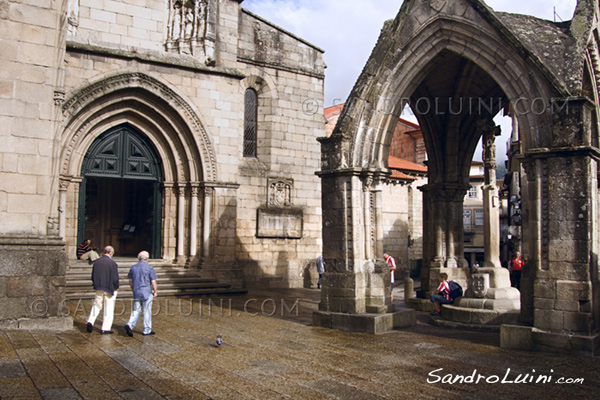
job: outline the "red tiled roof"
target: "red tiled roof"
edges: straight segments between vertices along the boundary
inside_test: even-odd
[[[427,173],[427,167],[399,158],[393,156],[389,156],[388,160],[388,164],[389,168],[393,169],[416,172]]]
[[[324,109],[324,113],[325,119],[329,121],[332,117],[338,116],[341,112],[344,106],[344,103],[341,104],[329,107]]]
[[[414,128],[414,130],[419,131],[420,131],[420,126],[417,124],[400,117],[399,120],[400,123],[404,123],[403,124]]]
[[[396,170],[392,170],[391,178],[395,179],[410,180],[414,181],[418,179],[417,178],[404,173]]]

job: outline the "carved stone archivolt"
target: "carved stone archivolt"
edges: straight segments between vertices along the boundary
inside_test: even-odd
[[[202,156],[203,171],[196,174],[203,177],[205,181],[215,181],[218,177],[216,155],[210,139],[204,125],[190,104],[172,89],[161,82],[147,75],[136,72],[131,72],[108,77],[85,87],[70,94],[62,106],[63,115],[68,124],[70,120],[74,119],[83,110],[91,104],[101,98],[117,91],[135,88],[141,88],[162,98],[172,105],[176,113],[183,116],[193,134],[194,145]],[[62,161],[62,171],[64,175],[68,174],[68,167],[70,158],[80,140],[80,136],[88,133],[90,125],[89,120],[77,128],[63,150],[65,155]],[[95,118],[102,119],[102,113],[96,113]]]

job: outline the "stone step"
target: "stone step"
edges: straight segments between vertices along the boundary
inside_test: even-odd
[[[202,278],[202,270],[177,267],[161,260],[149,260],[157,275],[157,283],[160,296],[201,295],[212,295],[217,294],[222,295],[245,294],[247,290],[232,288],[230,284],[220,283],[215,279]],[[91,299],[95,296],[91,281],[92,266],[83,262],[79,262],[68,267],[66,274],[66,280],[65,295],[68,300]],[[130,267],[138,260],[128,259],[126,260],[117,260],[119,267],[119,279],[120,287],[117,297],[128,299],[133,297],[127,277]]]
[[[163,290],[159,288],[159,297],[168,296],[188,296],[223,295],[240,295],[247,294],[247,290],[243,289],[225,288],[210,288],[188,289],[169,289]],[[65,293],[66,300],[87,300],[95,298],[93,290],[85,292],[79,292]],[[130,299],[134,296],[130,290],[119,289],[118,294],[118,299]]]

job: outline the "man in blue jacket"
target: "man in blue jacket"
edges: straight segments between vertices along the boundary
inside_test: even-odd
[[[92,280],[95,293],[95,299],[87,323],[87,332],[92,332],[93,326],[96,319],[104,305],[103,324],[102,322],[101,334],[113,334],[111,329],[114,316],[114,308],[119,284],[118,265],[112,258],[114,254],[114,248],[111,246],[105,246],[103,255],[93,263],[92,272]]]
[[[143,309],[143,335],[153,335],[156,333],[152,329],[151,319],[152,315],[152,304],[153,298],[157,296],[157,276],[153,267],[148,264],[149,254],[147,251],[141,251],[138,255],[139,262],[132,266],[128,274],[129,284],[133,291],[133,306],[129,321],[124,327],[128,336],[133,336],[132,330],[136,323]]]

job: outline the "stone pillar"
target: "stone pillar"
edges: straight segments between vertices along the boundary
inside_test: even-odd
[[[468,287],[463,296],[455,300],[453,304],[443,308],[442,315],[445,320],[473,325],[498,325],[502,323],[516,322],[520,312],[520,292],[515,288],[511,287],[509,271],[501,266],[500,259],[499,202],[499,194],[496,186],[495,139],[500,133],[499,128],[494,126],[491,121],[478,121],[477,126],[483,137],[483,158],[485,169],[485,180],[483,188],[484,200],[484,248],[485,256],[483,265],[471,276]]]
[[[198,242],[197,243],[198,220],[198,202],[199,188],[197,183],[193,183],[191,187],[190,216],[190,225],[189,229],[190,235],[190,257],[195,257],[197,252]]]
[[[389,268],[375,253],[382,250],[382,234],[376,227],[382,223],[382,215],[378,196],[380,189],[377,185],[378,176],[366,176],[362,170],[341,170],[321,175],[322,181],[323,225],[323,255],[327,270],[323,275],[319,310],[313,314],[313,323],[317,326],[373,333],[380,333],[397,327],[413,325],[417,320],[413,309],[396,312],[390,302],[390,277]],[[372,258],[366,258],[366,254],[373,254]],[[371,222],[367,224],[365,217],[369,218]]]
[[[173,182],[163,182],[164,214],[164,221],[162,230],[163,256],[166,259],[172,260],[176,258],[177,238],[176,232],[177,224],[177,199],[175,186]]]
[[[177,263],[185,263],[184,246],[184,242],[185,214],[185,186],[181,185],[177,187],[178,204],[177,202]]]
[[[536,278],[537,270],[541,269],[541,253],[542,235],[541,228],[543,223],[541,219],[542,215],[542,185],[544,177],[539,173],[543,171],[542,165],[545,163],[541,160],[523,160],[521,164],[523,168],[525,177],[521,182],[522,222],[523,249],[523,256],[527,258],[527,262],[523,268],[520,287],[521,295],[521,312],[520,321],[526,323],[533,325],[534,319],[534,283]]]
[[[499,201],[499,195],[496,183],[496,167],[495,136],[500,136],[500,128],[496,126],[490,121],[478,121],[477,128],[482,133],[483,139],[484,182],[483,191],[484,215],[484,268],[501,268],[500,257]]]
[[[65,240],[66,234],[66,220],[67,198],[67,192],[69,185],[69,181],[65,179],[59,179],[59,207],[58,211],[59,215],[59,227],[58,231],[59,237]]]
[[[202,244],[203,242],[202,253],[204,258],[207,259],[211,256],[210,249],[211,220],[211,202],[214,191],[214,188],[204,187],[204,197],[203,202],[204,206],[203,211],[203,227]]]
[[[468,187],[455,184],[429,184],[419,188],[423,191],[426,207],[430,208],[424,215],[423,251],[424,255],[421,277],[421,290],[417,295],[422,298],[426,298],[439,286],[439,274],[443,272],[448,273],[449,279],[458,281],[462,285],[466,286],[468,275],[468,264],[464,258],[464,246],[458,242],[464,240],[464,228],[462,222],[462,203]],[[428,259],[424,257],[428,254],[433,255]]]
[[[522,233],[533,237],[528,240],[530,261],[524,267],[534,271],[525,271],[525,276],[533,276],[533,327],[503,326],[501,334],[501,346],[506,347],[533,350],[559,349],[573,353],[597,354],[599,341],[600,315],[598,240],[598,162],[600,154],[596,140],[596,106],[586,98],[571,98],[564,100],[555,100],[552,105],[552,131],[546,135],[550,141],[545,148],[526,149],[521,161],[527,175],[529,198],[528,230]],[[516,332],[526,338],[518,342],[513,340]]]

